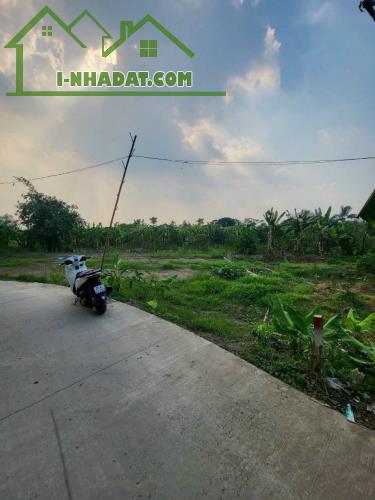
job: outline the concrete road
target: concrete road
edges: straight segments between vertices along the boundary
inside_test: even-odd
[[[127,305],[113,302],[103,318],[74,304],[74,299],[67,288],[46,285],[0,282],[0,500],[100,500],[155,499],[165,500],[204,499],[282,499],[351,500],[375,498],[375,433],[346,421],[343,416],[327,408],[218,347],[183,329]]]

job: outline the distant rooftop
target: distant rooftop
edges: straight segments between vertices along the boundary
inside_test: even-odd
[[[368,222],[370,222],[374,223],[375,221],[375,189],[362,209],[359,214],[359,218],[360,217]]]

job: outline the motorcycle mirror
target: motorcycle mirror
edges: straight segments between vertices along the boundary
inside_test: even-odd
[[[87,256],[82,256],[80,259],[81,262],[83,262],[92,258],[93,257]]]

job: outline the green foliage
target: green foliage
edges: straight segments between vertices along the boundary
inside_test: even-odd
[[[375,367],[375,343],[370,341],[368,344],[364,344],[364,343],[355,338],[350,336],[345,336],[344,340],[347,344],[355,350],[357,357],[350,355],[351,359],[355,361],[356,364],[363,367],[371,367],[373,371]]]
[[[222,227],[231,227],[236,226],[240,224],[240,222],[239,220],[228,217],[225,217],[213,222],[216,224]]]
[[[371,341],[367,343],[362,342],[350,335],[346,334],[343,338],[343,344],[347,351],[348,357],[357,370],[364,374],[363,385],[366,390],[375,391],[375,343]]]
[[[350,309],[347,315],[344,325],[346,331],[352,335],[359,334],[363,334],[373,332],[375,328],[375,313],[372,313],[362,320],[358,319],[355,315],[353,309]]]
[[[305,347],[310,351],[314,339],[313,334],[313,319],[315,314],[317,313],[318,307],[316,307],[306,314],[303,314],[292,307],[284,304],[278,299],[274,305],[273,310],[273,321],[275,329],[278,333],[286,335],[289,339],[293,348],[297,352],[301,352]],[[324,325],[324,329],[326,333],[326,339],[329,331],[336,323],[337,325],[338,315],[331,317]]]
[[[84,223],[77,211],[77,207],[66,203],[54,197],[48,196],[38,192],[28,182],[29,191],[23,197],[23,201],[18,203],[18,214],[21,224],[26,228],[25,233],[26,244],[28,248],[32,248],[38,247],[50,251],[57,251],[71,248],[74,242],[75,233],[78,229],[83,227]]]
[[[117,258],[116,262],[115,262],[111,268],[107,268],[103,270],[103,278],[107,279],[108,283],[113,286],[114,289],[116,290],[120,289],[121,281],[124,276],[128,271],[126,267],[126,263],[121,258]]]
[[[212,270],[213,274],[222,278],[229,280],[235,280],[239,278],[244,276],[246,274],[246,270],[244,268],[237,266],[233,266],[226,265],[228,266],[224,266],[217,269],[216,268]]]
[[[173,221],[168,224],[159,224],[156,216],[150,217],[148,223],[140,219],[136,220],[131,224],[116,224],[110,230],[101,224],[88,225],[83,222],[74,206],[69,205],[64,202],[37,192],[32,184],[25,179],[18,179],[27,186],[28,191],[18,205],[18,221],[10,220],[8,215],[0,218],[0,247],[16,245],[31,249],[39,248],[51,251],[62,249],[81,248],[102,249],[108,235],[110,247],[130,251],[151,251],[157,254],[168,251],[168,255],[174,256],[192,254],[196,256],[209,253],[214,257],[222,256],[229,250],[245,255],[265,253],[270,257],[292,253],[296,255],[312,254],[321,257],[347,255],[363,255],[375,248],[375,235],[367,224],[350,215],[350,207],[342,207],[339,214],[333,215],[331,208],[324,212],[319,208],[313,212],[306,210],[280,213],[272,208],[265,212],[263,221],[248,218],[243,221],[227,217],[207,223],[201,217],[193,224],[185,221],[179,226]],[[374,268],[373,259],[369,258],[358,265],[365,272],[373,272]]]
[[[357,267],[359,271],[372,274],[374,277],[375,273],[375,252],[373,251],[359,258],[357,262]]]
[[[288,217],[284,225],[287,233],[291,234],[293,239],[294,248],[293,249],[296,254],[300,255],[304,253],[304,246],[307,235],[308,230],[311,228],[315,221],[314,216],[307,210],[303,210],[298,213],[296,209],[293,214],[287,213]]]
[[[267,253],[269,257],[273,255],[275,245],[278,241],[282,233],[282,220],[285,216],[285,212],[278,214],[280,213],[272,208],[264,214],[264,219],[266,223],[268,228],[267,245]]]
[[[269,306],[275,293],[280,291],[279,287],[271,283],[263,282],[256,278],[252,278],[252,282],[243,282],[241,281],[235,282],[229,285],[224,295],[228,300],[246,305],[250,305],[257,303],[262,306]]]
[[[158,307],[158,302],[155,300],[150,300],[152,301],[148,301],[147,304],[153,311],[157,311],[156,310]]]
[[[7,248],[13,245],[12,244],[16,244],[21,241],[22,235],[17,222],[12,216],[8,215],[3,215],[5,216],[0,216],[0,248]]]
[[[234,242],[234,249],[240,253],[247,255],[252,255],[256,253],[258,248],[258,238],[256,229],[252,226],[245,226],[237,231],[237,236]]]
[[[66,278],[62,272],[55,272],[51,274],[48,280],[50,283],[58,285],[66,285],[67,281],[66,282]]]
[[[146,283],[151,290],[157,295],[164,295],[165,291],[170,289],[172,284],[177,280],[177,275],[172,276],[166,279],[159,279],[153,275],[152,276],[151,274],[149,279]]]

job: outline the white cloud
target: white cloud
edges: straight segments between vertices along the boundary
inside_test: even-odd
[[[274,28],[268,27],[266,31],[265,40],[264,38],[265,48],[265,54],[268,56],[276,56],[278,53],[281,47],[281,42],[278,41],[276,37],[276,31]]]
[[[80,66],[81,71],[95,71],[99,72],[108,70],[112,66],[116,65],[118,60],[117,51],[112,52],[108,57],[104,58],[102,56],[102,49],[98,48],[88,47],[84,52],[84,57]]]
[[[238,76],[231,79],[229,83],[229,101],[232,97],[232,93],[237,90],[243,91],[247,94],[254,96],[260,92],[276,90],[280,86],[280,72],[278,64],[262,63],[255,66],[243,76]]]
[[[316,24],[329,23],[335,18],[336,12],[336,8],[334,3],[331,0],[322,2],[318,7],[311,8],[308,12],[308,22],[314,25]]]
[[[232,0],[233,5],[237,6],[235,7],[240,7],[244,5],[245,4],[245,0]],[[255,7],[260,4],[262,0],[249,0],[249,2],[251,6]]]
[[[188,5],[191,7],[198,7],[200,8],[209,4],[215,3],[215,1],[218,3],[222,2],[222,0],[179,0],[179,2],[173,2],[173,4],[179,5],[183,4]],[[229,1],[237,8],[239,8],[245,5],[245,3],[249,3],[252,7],[255,7],[259,5],[263,0],[226,0]]]
[[[35,31],[31,31],[27,37],[27,43],[24,44],[24,62],[36,56],[46,60],[53,71],[56,71],[62,67],[64,59],[64,45],[63,41],[55,37],[48,39],[48,46],[44,46],[42,51],[38,44],[40,38],[38,33]]]
[[[0,134],[2,138],[2,146],[0,150],[1,181],[13,180],[13,176],[23,176],[27,178],[43,176],[86,166],[89,162],[85,156],[67,147],[58,147],[50,141],[51,128],[59,127],[55,114],[61,123],[60,134],[60,142],[66,145],[69,140],[69,113],[67,107],[67,100],[63,103],[59,97],[59,102],[49,101],[50,110],[46,115],[22,116],[3,110],[0,126]],[[111,207],[107,200],[112,199],[116,190],[121,170],[120,166],[105,170],[99,169],[77,175],[72,175],[35,182],[36,188],[49,195],[55,195],[70,203],[78,205],[80,212],[88,221],[99,220],[106,222],[110,219]],[[14,212],[16,204],[25,190],[24,186],[16,184],[12,186],[0,186],[0,214]],[[63,110],[58,110],[61,101]],[[94,198],[95,206],[91,203]]]
[[[265,155],[262,146],[248,138],[239,136],[239,137],[234,136],[226,129],[217,125],[212,121],[208,119],[201,119],[191,125],[183,121],[178,121],[177,124],[181,131],[182,137],[182,141],[189,150],[197,154],[201,159],[209,159],[212,161],[235,161],[240,162],[264,158]],[[249,169],[245,166],[238,165],[216,166],[207,165],[206,170],[207,173],[215,175],[226,173],[229,171],[242,175],[248,175]]]
[[[22,0],[0,0],[0,5],[1,5],[9,7],[15,7],[25,2],[22,2]]]
[[[243,75],[235,76],[230,79],[228,83],[229,88],[227,101],[233,100],[233,96],[238,90],[253,97],[261,93],[277,90],[280,86],[280,68],[278,59],[278,55],[282,44],[276,39],[276,30],[268,26],[264,40],[264,51],[261,60],[253,64],[249,70]]]
[[[15,50],[3,49],[2,54],[0,58],[0,72],[8,76],[15,74]],[[11,38],[11,37],[7,32],[0,37],[0,43],[2,48]],[[5,0],[0,0],[0,2],[3,1]]]

